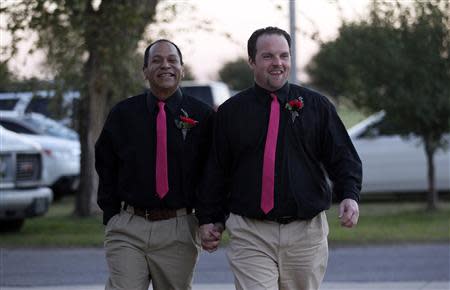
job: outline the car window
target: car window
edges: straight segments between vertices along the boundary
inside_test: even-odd
[[[214,107],[214,105],[213,94],[210,86],[193,86],[191,87],[182,87],[182,91],[186,94],[191,96],[207,104],[212,107]]]
[[[49,98],[35,97],[33,97],[28,105],[26,109],[26,113],[35,112],[48,116],[51,116],[51,112],[49,110]]]
[[[15,107],[18,101],[18,99],[1,99],[0,102],[0,110],[13,110]]]
[[[0,120],[0,125],[9,130],[18,133],[25,134],[29,134],[36,135],[36,132],[33,131],[17,123],[6,120]]]
[[[358,138],[362,138],[367,139],[385,136],[390,136],[394,135],[399,134],[399,133],[392,124],[384,119],[382,120],[381,120],[376,123],[372,124],[365,129],[358,137]]]
[[[43,117],[33,116],[27,116],[24,120],[33,126],[39,128],[40,131],[44,132],[44,134],[57,137],[73,140],[78,140],[78,134],[73,130],[51,119]]]

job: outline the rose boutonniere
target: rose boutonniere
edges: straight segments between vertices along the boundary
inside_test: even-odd
[[[192,118],[190,118],[188,114],[185,110],[181,109],[182,115],[180,115],[178,120],[175,120],[175,121],[177,128],[181,129],[183,136],[183,140],[185,140],[188,130],[189,130],[194,127],[198,124],[198,121]]]
[[[295,122],[295,118],[299,116],[299,112],[304,106],[304,102],[302,97],[298,97],[297,99],[290,100],[290,101],[286,103],[285,108],[291,112],[292,123],[293,122]]]

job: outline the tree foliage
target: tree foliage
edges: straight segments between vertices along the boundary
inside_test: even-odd
[[[253,74],[250,68],[246,59],[241,57],[233,61],[225,63],[219,71],[219,75],[220,79],[224,82],[233,90],[242,90],[249,87],[253,85]]]
[[[141,73],[142,60],[136,52],[138,45],[148,24],[152,22],[158,0],[99,1],[87,0],[25,0],[1,7],[1,12],[8,16],[7,27],[13,37],[9,52],[12,56],[17,50],[16,44],[22,39],[25,31],[35,31],[38,36],[36,47],[45,51],[47,64],[55,76],[55,84],[62,90],[72,89],[80,91],[79,118],[79,127],[81,147],[81,182],[76,204],[75,214],[81,216],[90,215],[92,207],[95,203],[96,179],[94,167],[94,143],[101,129],[107,111],[112,103],[127,96],[138,88],[143,88],[144,84]]]
[[[7,61],[1,61],[0,64],[0,92],[4,92],[9,90],[13,83],[15,78],[14,74],[9,70],[7,63]]]
[[[371,111],[385,110],[387,119],[404,137],[412,133],[420,137],[423,142],[428,162],[429,193],[428,208],[436,208],[437,196],[434,186],[434,171],[433,154],[440,148],[445,148],[449,141],[444,137],[450,130],[450,1],[417,1],[410,3],[372,1],[369,18],[358,22],[345,23],[340,27],[338,39],[322,44],[320,51],[312,60],[307,69],[313,85],[337,97],[341,96],[349,99],[360,108]]]

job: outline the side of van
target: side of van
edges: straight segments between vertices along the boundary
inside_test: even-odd
[[[216,110],[221,104],[231,97],[230,91],[228,87],[225,83],[221,82],[213,81],[204,82],[194,81],[183,81],[181,84],[181,90],[185,93],[207,104]]]

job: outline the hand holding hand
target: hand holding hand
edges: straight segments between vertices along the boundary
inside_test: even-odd
[[[210,253],[216,251],[220,243],[222,233],[224,229],[223,225],[220,223],[216,223],[214,224],[211,223],[207,224],[201,225],[199,229],[202,247],[202,248]]]
[[[339,209],[339,217],[341,222],[341,226],[347,227],[350,228],[354,226],[358,223],[359,215],[359,207],[356,201],[348,198],[343,200],[340,204]]]

